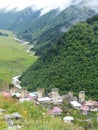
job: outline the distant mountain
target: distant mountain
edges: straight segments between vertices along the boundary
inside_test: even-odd
[[[52,46],[55,46],[55,44],[61,35],[62,35],[73,25],[80,21],[84,21],[88,18],[94,15],[96,12],[85,4],[84,0],[81,0],[77,2],[76,0],[72,1],[71,5],[67,8],[65,10],[61,11],[58,9],[54,9],[43,15],[41,15],[41,10],[34,11],[29,7],[21,11],[16,11],[12,10],[8,12],[7,12],[4,10],[0,10],[0,28],[3,29],[7,29],[12,31],[16,33],[19,38],[22,38],[27,40],[36,47],[33,49],[35,50],[37,55],[39,55],[46,51]]]
[[[28,27],[32,22],[37,20],[39,17],[41,12],[39,11],[41,10],[35,11],[34,11],[29,7],[21,11],[17,12],[16,13],[15,15],[17,16],[15,20],[13,20],[13,24],[10,25],[9,29],[15,32],[16,33],[22,32],[24,29],[25,31],[27,27],[28,29]]]
[[[31,25],[31,22],[35,21],[40,15],[41,11],[40,13],[40,10],[36,11],[34,11],[29,7],[21,11],[19,11],[13,10],[15,9],[9,11],[5,11],[5,9],[1,9],[0,12],[0,29],[6,29],[14,31],[16,33],[20,32],[24,29],[26,29],[26,26],[27,28],[30,23]]]
[[[95,16],[89,19],[85,22],[81,22],[77,24],[72,27],[59,39],[54,48],[52,48],[42,55],[35,64],[30,67],[27,71],[23,73],[22,77],[20,78],[22,86],[24,86],[28,88],[28,90],[34,91],[35,89],[39,87],[43,87],[48,91],[52,88],[56,87],[60,89],[61,93],[64,93],[68,91],[72,91],[77,92],[81,90],[84,90],[88,96],[92,97],[94,99],[98,100],[98,15],[95,15]]]
[[[35,42],[36,44],[36,40],[37,41],[39,36],[44,32],[46,32],[44,31],[48,29],[51,27],[48,27],[49,22],[53,20],[55,16],[57,16],[59,12],[59,10],[57,9],[53,9],[55,10],[52,10],[49,12],[41,16],[38,17],[40,18],[38,18],[33,21],[32,20],[30,25],[29,23],[27,28],[23,28],[25,29],[21,31],[17,34],[23,37],[22,38],[26,39],[30,41],[30,39],[32,43]],[[28,34],[29,35],[31,36],[29,40],[28,38]]]
[[[34,39],[31,40],[34,40],[35,38],[36,43],[35,48],[37,52],[37,54],[43,53],[44,52],[53,45],[55,45],[55,44],[61,35],[63,35],[69,28],[75,24],[80,21],[84,21],[88,18],[94,15],[95,13],[94,11],[88,8],[82,7],[82,8],[77,5],[73,6],[75,5],[71,6],[61,12],[56,16],[49,22],[48,21],[48,25],[46,25],[39,30],[38,29],[37,33],[39,35],[35,35],[36,31],[35,33],[32,33],[32,35]],[[42,33],[38,33],[38,30],[40,32]]]
[[[52,10],[44,15],[41,16],[30,24],[27,29],[23,31],[18,33],[18,35],[23,37],[25,39],[30,40],[31,44],[34,44],[35,46],[35,50],[37,55],[39,55],[46,51],[48,49],[55,44],[61,35],[65,32],[73,25],[80,21],[84,21],[88,18],[94,15],[95,13],[95,11],[90,9],[90,8],[84,6],[84,4],[80,4],[81,3],[70,6],[64,10],[63,11],[59,11],[59,9]]]

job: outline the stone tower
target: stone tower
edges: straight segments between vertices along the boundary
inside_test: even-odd
[[[53,88],[51,93],[51,97],[54,104],[57,104],[58,102],[58,100],[60,96],[58,93],[58,88]]]
[[[98,125],[98,114],[96,114],[96,119]]]
[[[69,92],[70,99],[71,98],[73,98],[73,92]]]
[[[27,88],[23,87],[22,92],[22,98],[25,98],[27,95]]]
[[[79,94],[79,102],[81,103],[85,101],[85,92],[84,91],[80,91]]]
[[[38,98],[40,98],[44,97],[44,88],[38,88],[37,90],[38,96]]]

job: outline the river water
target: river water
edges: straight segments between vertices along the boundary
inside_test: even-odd
[[[18,76],[14,76],[12,79],[11,85],[12,84],[16,87],[20,89],[22,89],[21,84],[20,86],[21,81],[20,83],[19,78],[21,75],[16,75]],[[33,48],[35,47],[32,45],[30,45],[27,50],[25,51],[31,55],[29,56],[34,56],[35,52],[29,51]],[[29,46],[29,44],[30,43],[23,40],[19,39],[16,37],[15,36],[15,40],[19,42],[21,44],[28,44]]]
[[[21,84],[20,86],[21,81],[20,83],[19,78],[21,75],[18,75],[12,78],[12,80],[11,84],[12,84],[16,87],[20,89],[22,89]]]

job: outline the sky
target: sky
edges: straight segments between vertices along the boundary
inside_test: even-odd
[[[72,4],[78,3],[84,0],[0,0],[0,8],[6,8],[8,10],[18,7],[18,10],[20,10],[30,6],[34,9],[32,10],[43,9],[43,13],[45,13],[52,9],[58,8],[58,6],[61,10],[67,7]],[[90,6],[95,8],[96,4],[97,6],[96,8],[98,9],[97,7],[98,7],[98,0],[85,0],[83,1],[87,2],[88,6],[89,4]]]
[[[44,8],[44,12],[45,10],[46,12],[51,9],[53,9],[59,7],[62,9],[64,9],[64,8],[69,6],[71,1],[72,0],[0,0],[0,8],[5,8],[6,6],[7,10],[17,7],[18,7],[19,11],[20,10],[32,5],[33,8],[36,9],[40,9]]]

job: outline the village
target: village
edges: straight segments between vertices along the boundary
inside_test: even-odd
[[[67,100],[67,101],[73,109],[80,110],[80,114],[82,114],[86,116],[91,112],[97,112],[98,110],[98,102],[96,101],[90,100],[86,101],[85,98],[85,93],[84,91],[80,91],[78,97],[78,98],[72,94],[74,93],[72,92],[67,93],[69,94],[59,95],[58,89],[57,88],[53,88],[50,93],[47,94],[48,96],[45,95],[45,91],[44,88],[38,88],[36,92],[30,92],[26,90],[28,89],[24,88],[21,89],[14,86],[11,89],[10,87],[10,92],[5,92],[5,91],[1,93],[3,97],[9,98],[10,97],[17,99],[17,100],[21,103],[25,101],[35,102],[33,103],[37,105],[46,106],[44,107],[48,108],[47,110],[47,114],[54,116],[60,115],[65,111],[60,107],[57,106],[61,106],[59,105],[63,104],[63,100]],[[63,117],[63,121],[67,123],[73,123],[74,119],[74,117],[72,117],[72,116],[68,114],[68,116]],[[98,116],[96,116],[97,122],[98,120]]]
[[[52,117],[56,116],[60,116],[62,118],[63,122],[69,124],[73,124],[76,120],[76,118],[70,112],[70,110],[73,110],[73,112],[79,113],[80,117],[82,115],[86,117],[87,120],[81,120],[82,121],[86,121],[90,123],[91,125],[91,122],[92,118],[89,118],[90,113],[95,112],[97,113],[98,111],[98,102],[96,101],[90,100],[86,100],[86,96],[85,91],[80,91],[78,94],[78,96],[74,96],[73,92],[69,92],[65,94],[61,95],[59,93],[59,89],[57,88],[53,88],[50,92],[46,94],[44,88],[39,88],[35,91],[33,92],[29,92],[25,87],[21,87],[20,85],[20,81],[18,79],[20,75],[15,77],[14,77],[11,83],[12,83],[8,91],[3,91],[1,92],[1,96],[5,98],[10,98],[14,99],[18,102],[20,103],[27,102],[31,102],[35,104],[37,106],[41,106],[42,108],[44,107],[46,111],[46,113],[41,113],[43,114],[47,114],[52,116]],[[4,117],[5,121],[7,122],[8,126],[12,128],[14,126],[13,119],[21,119],[22,117],[17,111],[11,114],[5,114]],[[95,119],[98,125],[98,114],[96,114]],[[5,112],[5,110],[1,108],[0,111],[1,114]],[[16,129],[21,129],[21,125],[20,127],[18,124]],[[80,129],[78,130],[81,130],[81,126]],[[77,119],[80,120],[79,118]]]

